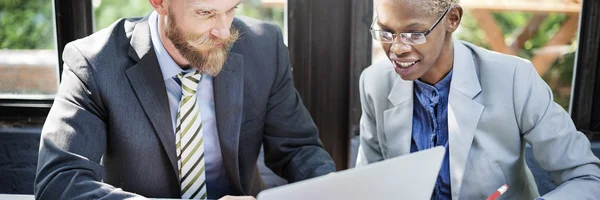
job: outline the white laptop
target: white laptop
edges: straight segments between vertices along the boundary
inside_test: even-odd
[[[392,199],[430,200],[446,149],[442,146],[382,161],[361,167],[347,170],[324,176],[319,177],[274,188],[263,191],[257,197],[258,200],[330,200],[334,199],[345,200]]]

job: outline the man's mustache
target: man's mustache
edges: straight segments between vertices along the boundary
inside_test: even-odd
[[[197,49],[208,49],[206,48],[212,49],[212,47],[215,47],[220,44],[224,48],[225,48],[236,41],[238,39],[239,35],[239,31],[236,29],[234,29],[232,27],[230,36],[226,38],[213,38],[205,36],[192,34],[186,35],[184,37],[188,44],[189,45]]]

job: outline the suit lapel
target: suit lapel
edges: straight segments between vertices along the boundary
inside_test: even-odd
[[[153,126],[165,150],[173,168],[174,175],[178,176],[177,167],[177,161],[175,141],[175,135],[173,131],[173,127],[170,116],[169,104],[165,85],[160,67],[151,43],[149,26],[147,22],[148,16],[136,24],[131,36],[130,47],[128,54],[133,60],[138,61],[136,65],[126,70],[126,74],[135,94],[140,102],[143,109]]]
[[[239,161],[238,154],[243,105],[243,84],[244,80],[243,61],[243,55],[230,52],[226,62],[220,74],[215,77],[213,83],[215,102],[215,110],[219,139],[223,160],[224,167],[229,178],[231,184],[244,192],[241,184],[239,168]]]
[[[457,200],[459,197],[468,157],[479,120],[485,107],[473,99],[481,92],[481,88],[478,77],[472,54],[470,50],[460,42],[454,41],[454,61],[453,74],[449,96],[448,113],[448,128],[450,151],[450,155],[449,159],[450,163],[452,198]]]
[[[393,87],[388,97],[388,99],[394,107],[384,111],[383,115],[384,119],[384,130],[386,139],[387,155],[384,155],[386,159],[408,154],[410,153],[410,149],[412,134],[412,127],[413,105],[414,104],[413,97],[413,81],[404,81],[398,75]]]

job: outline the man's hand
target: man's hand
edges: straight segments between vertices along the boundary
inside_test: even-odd
[[[254,197],[250,196],[225,196],[218,200],[257,200]]]

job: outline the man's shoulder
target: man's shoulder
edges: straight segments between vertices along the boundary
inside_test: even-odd
[[[540,79],[536,69],[530,61],[516,56],[500,53],[482,48],[466,42],[462,42],[466,47],[472,51],[473,61],[476,67],[478,77],[485,95],[504,95],[507,93],[515,92],[513,90],[517,88],[525,88],[522,86],[535,79]]]
[[[397,75],[394,70],[394,68],[391,62],[387,59],[383,59],[375,62],[364,70],[363,69],[362,75],[363,77],[371,79],[371,78],[375,78],[383,81],[392,78],[396,77]]]
[[[233,26],[239,30],[242,38],[247,39],[271,38],[276,38],[281,37],[281,30],[277,25],[267,22],[249,17],[243,16],[237,16],[233,22]]]
[[[276,61],[283,51],[287,51],[283,45],[283,36],[279,27],[273,24],[248,17],[240,16],[234,19],[232,26],[239,31],[239,37],[230,50],[233,53],[239,54],[250,61],[246,67],[247,68],[252,68],[255,74],[262,70],[255,69],[260,67],[266,73],[274,70],[277,65]]]
[[[123,18],[114,22],[106,28],[101,29],[94,33],[86,37],[76,40],[70,43],[79,47],[84,46],[88,49],[93,50],[99,50],[108,44],[113,44],[119,42],[125,42],[128,44],[131,36],[135,27],[139,23],[147,23],[147,18]]]
[[[463,41],[460,42],[472,51],[474,61],[475,61],[479,68],[484,70],[488,69],[493,70],[503,70],[512,71],[515,67],[519,70],[527,70],[526,67],[532,67],[531,61],[515,56],[501,53],[486,49],[470,43]]]
[[[64,62],[69,65],[76,66],[90,65],[93,61],[102,60],[117,60],[121,57],[126,58],[129,49],[131,36],[132,36],[133,30],[137,24],[147,22],[146,18],[124,18],[116,21],[111,25],[96,32],[86,37],[68,43],[63,53],[62,57]]]
[[[408,84],[411,82],[402,80],[398,74],[396,73],[392,64],[388,59],[384,59],[375,62],[364,70],[361,75],[361,86],[366,95],[375,96],[387,97],[397,81],[401,84],[404,83]]]

